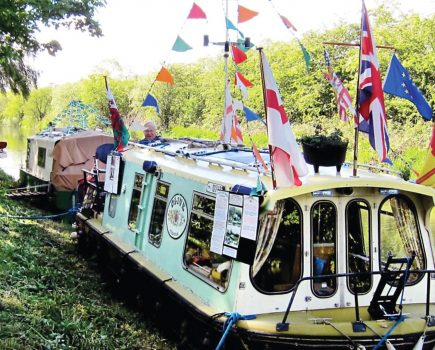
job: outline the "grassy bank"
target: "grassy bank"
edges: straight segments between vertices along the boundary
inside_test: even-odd
[[[91,262],[85,260],[76,253],[75,244],[70,239],[71,226],[60,222],[9,218],[4,216],[45,214],[18,202],[9,200],[4,197],[4,189],[8,187],[8,179],[0,170],[0,349],[175,349],[175,346],[163,337],[144,316],[127,308],[122,302],[115,300]]]

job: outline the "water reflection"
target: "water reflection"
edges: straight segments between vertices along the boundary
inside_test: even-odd
[[[0,129],[0,141],[7,141],[7,149],[6,147],[7,157],[5,158],[0,158],[0,168],[15,179],[19,179],[19,172],[20,168],[25,162],[26,153],[27,135],[33,134],[30,132],[25,132],[20,128],[15,125],[10,125],[4,124]]]

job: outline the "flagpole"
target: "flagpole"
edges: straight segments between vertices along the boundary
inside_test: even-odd
[[[267,99],[265,82],[264,75],[264,70],[263,65],[262,54],[263,48],[259,47],[257,49],[259,53],[260,59],[260,68],[262,85],[263,99],[264,111],[265,113],[266,129],[268,135],[267,111]],[[274,166],[272,156],[272,146],[268,143],[271,172],[272,181],[273,189],[276,189],[276,180],[274,170]]]
[[[356,95],[356,100],[355,105],[356,117],[357,119],[355,123],[354,146],[353,172],[353,176],[356,177],[357,175],[358,148],[359,140],[359,105],[360,91],[359,87],[361,71],[361,62],[362,42],[362,38],[363,18],[361,14],[360,36],[359,53],[358,76],[356,90],[357,88]],[[362,0],[362,4],[361,13],[363,13],[364,0]]]

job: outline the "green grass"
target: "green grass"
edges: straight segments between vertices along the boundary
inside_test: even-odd
[[[90,262],[77,255],[75,245],[70,239],[71,226],[60,222],[27,220],[7,218],[6,215],[24,215],[45,214],[20,203],[4,198],[4,189],[8,187],[9,179],[4,174],[0,175],[0,349],[160,349],[175,349],[175,346],[163,337],[144,316],[128,308],[121,302],[114,299],[97,271],[92,266]]]

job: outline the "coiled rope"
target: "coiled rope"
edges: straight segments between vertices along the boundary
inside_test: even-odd
[[[235,324],[240,320],[251,320],[256,318],[256,315],[240,315],[240,314],[236,312],[232,313],[228,312],[223,313],[227,318],[227,320],[225,321],[223,326],[224,332],[219,343],[216,348],[216,350],[220,350],[222,347],[225,341],[227,335],[233,325],[234,324]]]

